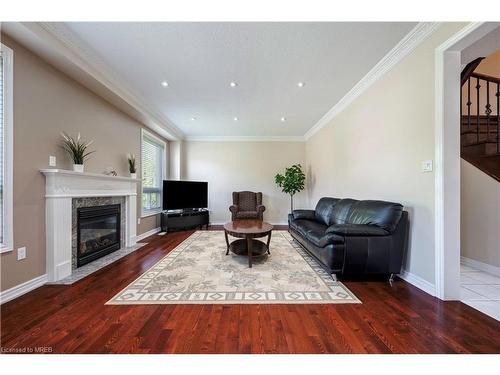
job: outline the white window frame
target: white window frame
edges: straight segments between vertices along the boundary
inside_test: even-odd
[[[3,153],[4,151],[3,190],[3,241],[0,245],[0,253],[12,251],[14,246],[13,229],[13,51],[8,47],[0,43],[0,48],[3,58],[3,108],[4,142]]]
[[[142,196],[143,194],[142,177],[143,179],[143,156],[142,154],[144,137],[150,138],[159,143],[163,146],[162,165],[162,181],[167,177],[166,168],[167,156],[166,158],[167,145],[165,141],[148,131],[143,128],[141,131],[141,193],[141,200],[140,198],[141,206],[141,218],[142,218],[158,214],[163,211],[162,205],[163,199],[163,194],[161,185],[160,187],[160,207],[155,209],[144,209]]]

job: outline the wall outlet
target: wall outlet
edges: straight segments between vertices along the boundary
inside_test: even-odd
[[[421,168],[422,172],[426,173],[427,172],[432,172],[433,170],[433,161],[431,160],[424,160],[426,161],[422,161],[422,165]]]
[[[138,218],[137,220],[137,224],[140,225],[141,223],[141,218]]]
[[[18,248],[17,253],[17,259],[18,261],[26,258],[26,247],[20,247],[22,248]]]
[[[54,156],[49,156],[49,166],[52,167],[56,167],[56,157]]]

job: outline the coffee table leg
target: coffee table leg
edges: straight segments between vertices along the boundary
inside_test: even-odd
[[[229,248],[229,246],[228,235],[226,231],[224,231],[226,243],[227,245],[227,250],[226,255],[230,254],[229,253],[230,246]]]
[[[247,250],[248,256],[249,268],[252,268],[252,239],[248,237],[247,238],[246,240],[247,244]]]
[[[267,243],[267,252],[270,256],[270,252],[269,248],[271,239],[271,232],[269,232]]]

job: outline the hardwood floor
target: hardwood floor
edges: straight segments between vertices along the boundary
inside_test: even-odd
[[[344,281],[348,288],[359,297],[364,304],[324,305],[149,305],[135,306],[103,305],[115,294],[144,272],[193,232],[181,232],[162,236],[153,236],[148,245],[70,286],[45,286],[1,306],[1,345],[4,349],[30,347],[51,347],[53,353],[500,353],[500,323],[460,302],[442,302],[399,279],[392,285],[384,281]]]

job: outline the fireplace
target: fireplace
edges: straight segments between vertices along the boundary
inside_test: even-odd
[[[113,204],[109,205],[88,207],[82,207],[77,209],[77,267],[79,267],[119,249],[121,245],[120,236],[121,221],[120,204]]]

